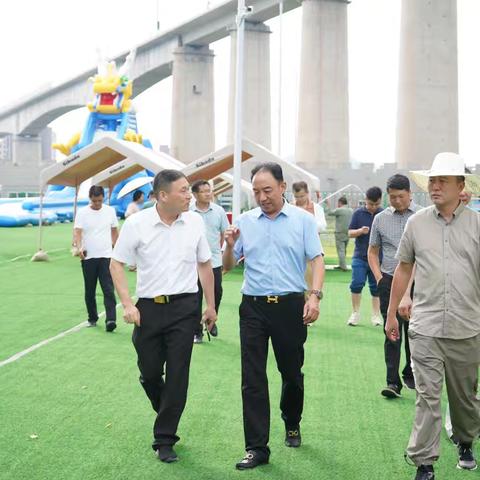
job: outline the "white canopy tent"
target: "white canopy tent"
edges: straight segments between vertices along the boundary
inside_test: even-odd
[[[81,183],[91,178],[94,184],[107,186],[111,189],[119,182],[144,169],[150,170],[155,174],[164,169],[169,168],[181,170],[191,183],[199,179],[213,180],[214,194],[222,193],[233,187],[233,177],[226,172],[233,168],[234,145],[229,145],[207,155],[187,165],[164,153],[154,151],[136,143],[105,137],[72,154],[62,161],[43,170],[40,175],[40,193],[39,250],[31,260],[44,260],[48,258],[42,249],[42,218],[44,189],[48,185],[61,185],[75,187],[74,212],[75,215],[78,190]],[[281,165],[288,184],[298,180],[306,181],[312,191],[318,191],[320,187],[319,179],[307,171],[278,157],[268,150],[245,137],[242,142],[242,163],[251,160],[250,168],[257,162],[276,162]],[[242,179],[241,187],[248,195],[249,203],[252,195],[251,183]]]
[[[161,155],[137,143],[120,140],[109,137],[105,137],[72,154],[60,162],[46,168],[40,173],[40,209],[39,232],[39,251],[33,256],[32,260],[44,260],[48,259],[42,248],[43,223],[42,219],[44,190],[47,185],[73,186],[76,190],[74,201],[74,214],[75,216],[78,191],[80,184],[102,172],[116,170],[113,166],[129,158],[134,163],[143,165],[137,171],[147,168],[156,171],[166,168],[180,168],[184,165],[171,157]]]
[[[262,162],[274,162],[281,165],[285,179],[288,185],[294,182],[302,180],[308,184],[311,191],[320,191],[320,183],[319,178],[306,170],[277,156],[264,147],[246,138],[242,139],[242,160],[244,176],[248,176],[248,171],[252,169],[255,164]],[[183,171],[187,177],[191,181],[202,178],[209,179],[228,176],[231,188],[233,181],[233,176],[223,173],[233,168],[234,145],[232,144],[202,157],[186,166]],[[223,188],[222,192],[228,190],[228,188]]]

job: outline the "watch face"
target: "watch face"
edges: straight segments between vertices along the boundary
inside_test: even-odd
[[[320,300],[322,300],[323,296],[323,292],[320,290],[311,290],[311,294],[313,294]]]

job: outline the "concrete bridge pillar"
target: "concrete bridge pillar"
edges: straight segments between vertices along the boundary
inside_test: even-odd
[[[11,138],[11,157],[13,165],[20,166],[40,166],[42,163],[42,142],[40,136],[29,136],[13,135]]]
[[[271,30],[263,23],[254,23],[245,21],[244,64],[243,122],[243,134],[253,141],[262,145],[268,149],[271,149],[271,100],[270,77],[270,36]],[[235,117],[235,110],[236,46],[236,27],[232,27],[230,31],[231,44],[230,85],[228,122],[227,143],[233,143],[234,139]]]
[[[315,173],[327,168],[335,168],[349,163],[349,128],[348,83],[347,0],[302,0],[302,33],[297,137],[296,146],[296,161],[307,169]]]
[[[429,168],[434,157],[438,152],[447,151],[458,152],[458,79],[457,56],[457,15],[456,0],[402,0],[397,125],[396,162],[400,168],[415,169]]]
[[[206,46],[200,47],[184,46],[178,48],[174,51],[173,74],[172,122],[171,141],[171,155],[184,162],[188,163],[207,153],[214,151],[215,147],[214,89],[214,53]]]
[[[15,192],[38,192],[39,186],[39,176],[42,169],[52,163],[52,151],[51,147],[52,139],[52,132],[49,127],[41,131],[39,135],[25,136],[13,134],[8,134],[2,137],[0,149],[0,176],[1,194],[4,195]]]

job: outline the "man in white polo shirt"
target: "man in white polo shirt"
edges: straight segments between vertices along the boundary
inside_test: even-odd
[[[186,401],[190,363],[194,332],[198,318],[198,276],[203,287],[207,305],[203,318],[211,330],[216,320],[213,273],[210,260],[211,256],[202,219],[197,213],[188,211],[191,196],[188,181],[179,170],[164,170],[156,175],[153,187],[157,202],[155,206],[142,210],[125,221],[113,253],[110,270],[124,309],[125,322],[135,324],[132,339],[137,352],[141,383],[157,415],[154,425],[154,439],[152,447],[161,461],[169,463],[179,459],[172,447],[179,439],[176,432]],[[134,305],[130,296],[124,269],[124,264],[135,264],[137,268],[137,292],[138,302]]]
[[[85,288],[85,301],[87,309],[89,326],[96,326],[98,319],[97,307],[95,294],[98,280],[103,291],[106,316],[106,332],[112,332],[116,327],[116,302],[113,284],[109,269],[112,248],[118,237],[118,222],[115,209],[103,204],[104,196],[104,188],[99,186],[92,186],[89,191],[90,204],[77,212],[74,225],[74,247],[78,250],[81,261]]]

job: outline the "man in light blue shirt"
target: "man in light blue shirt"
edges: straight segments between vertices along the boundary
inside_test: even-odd
[[[285,202],[283,196],[286,188],[281,167],[275,163],[263,163],[252,169],[252,183],[254,195],[259,207],[243,214],[225,232],[226,248],[223,257],[225,271],[233,268],[238,260],[243,257],[245,265],[242,302],[240,306],[240,325],[242,376],[242,393],[246,455],[235,467],[240,470],[253,468],[269,462],[269,444],[270,410],[266,369],[269,338],[271,340],[278,367],[282,377],[282,390],[280,407],[286,431],[285,444],[289,447],[301,446],[300,424],[303,407],[304,389],[302,369],[304,358],[304,345],[307,335],[306,325],[316,320],[319,314],[319,301],[323,296],[322,291],[324,272],[323,253],[314,217],[309,213]],[[305,269],[307,260],[312,262],[312,289],[306,297]]]
[[[220,304],[223,292],[222,285],[222,254],[221,250],[224,240],[224,233],[229,224],[226,214],[223,208],[212,202],[212,192],[210,184],[205,180],[197,180],[191,187],[195,202],[191,205],[190,209],[201,215],[204,221],[207,239],[212,253],[211,261],[214,274],[215,309],[218,314]],[[202,309],[203,291],[200,282],[198,282],[199,308],[199,320],[198,325],[195,331],[194,342],[198,344],[203,342],[203,336],[201,318]],[[213,337],[218,335],[218,330],[215,324],[210,333]]]

